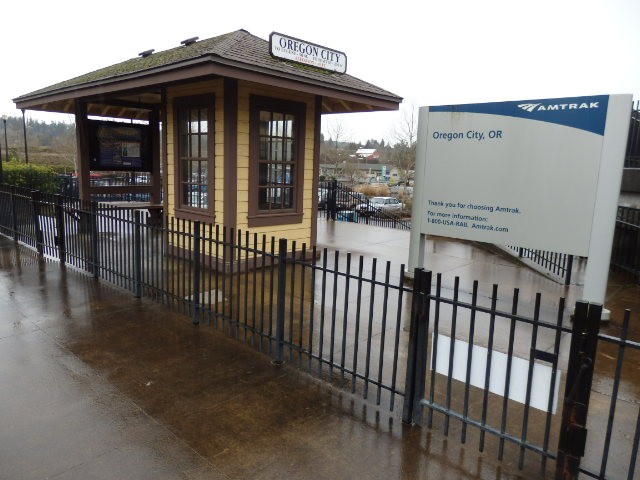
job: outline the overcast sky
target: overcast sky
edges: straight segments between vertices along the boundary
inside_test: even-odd
[[[617,93],[630,93],[640,100],[640,0],[566,0],[504,1],[500,0],[346,1],[323,0],[316,2],[247,0],[232,2],[199,1],[173,2],[138,0],[81,1],[67,0],[10,0],[0,5],[0,62],[0,114],[21,115],[11,100],[15,97],[130,58],[147,49],[159,51],[178,46],[182,40],[195,36],[208,38],[242,28],[264,39],[275,31],[345,52],[348,59],[348,73],[404,97],[403,107]],[[340,115],[346,136],[358,142],[371,138],[391,140],[400,112]],[[44,116],[36,112],[27,112],[28,117],[65,121],[71,119],[68,115]],[[325,135],[336,116],[323,117]]]

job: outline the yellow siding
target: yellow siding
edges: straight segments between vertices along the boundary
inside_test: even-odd
[[[237,167],[237,172],[224,172],[224,102],[223,79],[170,87],[167,92],[168,103],[167,108],[167,186],[168,214],[175,214],[176,199],[174,193],[175,178],[174,171],[174,119],[173,103],[176,98],[204,94],[215,94],[215,149],[214,153],[215,177],[213,200],[217,224],[221,224],[224,217],[224,191],[226,182],[233,182],[237,189],[237,229],[263,235],[286,238],[297,242],[298,246],[303,243],[310,244],[313,196],[312,187],[314,168],[313,160],[315,105],[314,96],[298,92],[274,88],[243,81],[238,82]],[[301,223],[248,229],[249,179],[249,119],[250,95],[264,96],[302,102],[307,106],[303,171],[303,218]]]

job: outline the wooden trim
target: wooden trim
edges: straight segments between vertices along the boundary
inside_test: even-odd
[[[306,113],[307,107],[305,103],[255,95],[250,95],[249,120],[249,190],[248,221],[249,227],[257,227],[302,222],[303,202],[306,123]],[[258,209],[258,193],[259,169],[258,154],[260,150],[259,141],[259,115],[261,109],[280,111],[293,114],[297,116],[296,135],[296,156],[294,194],[294,204],[292,209],[267,212]]]
[[[315,98],[314,123],[313,167],[312,190],[312,209],[311,220],[310,245],[316,245],[317,241],[318,200],[319,175],[321,136],[321,124],[322,104],[323,100],[321,96],[317,95]]]
[[[300,212],[290,212],[288,213],[267,214],[261,215],[248,215],[249,228],[260,227],[282,225],[301,223],[304,215]]]
[[[198,221],[206,223],[211,223],[212,219],[211,214],[208,212],[205,213],[201,211],[196,209],[190,210],[186,209],[176,208],[174,212],[175,219],[195,221]]]
[[[138,193],[150,193],[153,195],[154,185],[123,185],[119,186],[87,186],[89,194],[115,194]]]
[[[89,164],[90,160],[89,145],[89,133],[87,113],[87,107],[86,103],[76,99],[75,104],[75,120],[76,130],[77,152],[77,176],[79,183],[79,194],[81,200],[90,200],[90,184],[89,177],[90,169]]]
[[[161,167],[160,148],[159,114],[158,109],[153,109],[150,114],[149,125],[151,132],[151,136],[150,140],[151,144],[152,162],[152,180],[151,203],[159,203],[161,199],[161,178],[160,171]]]
[[[238,131],[238,81],[230,78],[224,78],[224,143],[223,147],[224,155],[224,178],[223,203],[224,213],[223,224],[228,228],[236,228],[237,224],[237,171],[238,161],[237,157]]]
[[[162,182],[164,195],[163,200],[164,212],[168,212],[168,193],[169,191],[168,176],[168,113],[167,92],[164,86],[161,91],[161,102],[162,134],[162,155],[163,169]]]
[[[192,219],[196,216],[198,220],[214,221],[215,217],[215,106],[215,95],[211,93],[199,95],[174,98],[173,105],[174,175],[175,215],[179,218]],[[208,109],[208,132],[207,139],[208,161],[207,196],[208,204],[207,208],[192,208],[182,205],[182,199],[181,184],[182,176],[180,160],[179,110],[183,107],[200,107],[205,105]]]
[[[243,273],[254,270],[254,258],[249,258],[237,259],[232,262],[221,257],[216,258],[215,255],[202,254],[199,261],[204,268],[211,268],[214,272],[217,268],[220,273],[229,273],[233,264],[233,272],[238,273]],[[193,252],[186,248],[172,244],[168,244],[168,255],[185,260],[193,260]],[[277,254],[275,257],[270,254],[257,255],[255,262],[256,270],[277,265],[279,262]],[[305,256],[302,255],[302,251],[298,250],[295,255],[295,260],[313,260],[313,249],[308,249]],[[289,260],[294,258],[293,252],[288,251],[286,256]],[[318,258],[318,252],[316,258]]]

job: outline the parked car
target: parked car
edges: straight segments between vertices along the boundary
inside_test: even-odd
[[[371,197],[368,202],[357,205],[355,209],[359,214],[367,216],[376,215],[383,213],[399,214],[403,208],[403,203],[396,198],[392,197]]]

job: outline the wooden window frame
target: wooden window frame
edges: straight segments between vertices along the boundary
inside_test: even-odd
[[[174,172],[175,216],[182,219],[211,222],[215,220],[215,168],[216,164],[215,147],[215,94],[205,94],[196,96],[176,97],[173,102]],[[208,109],[207,122],[207,156],[208,160],[207,171],[207,208],[199,208],[183,204],[182,189],[182,169],[180,151],[181,140],[179,120],[179,115],[181,108],[205,107]]]
[[[250,95],[249,151],[249,189],[248,222],[250,228],[255,227],[272,226],[301,223],[303,216],[303,196],[305,159],[306,119],[307,106],[305,103],[256,95]],[[295,128],[295,161],[293,177],[293,206],[289,209],[274,210],[268,211],[259,209],[259,168],[260,134],[259,126],[261,110],[295,115],[297,124]]]

